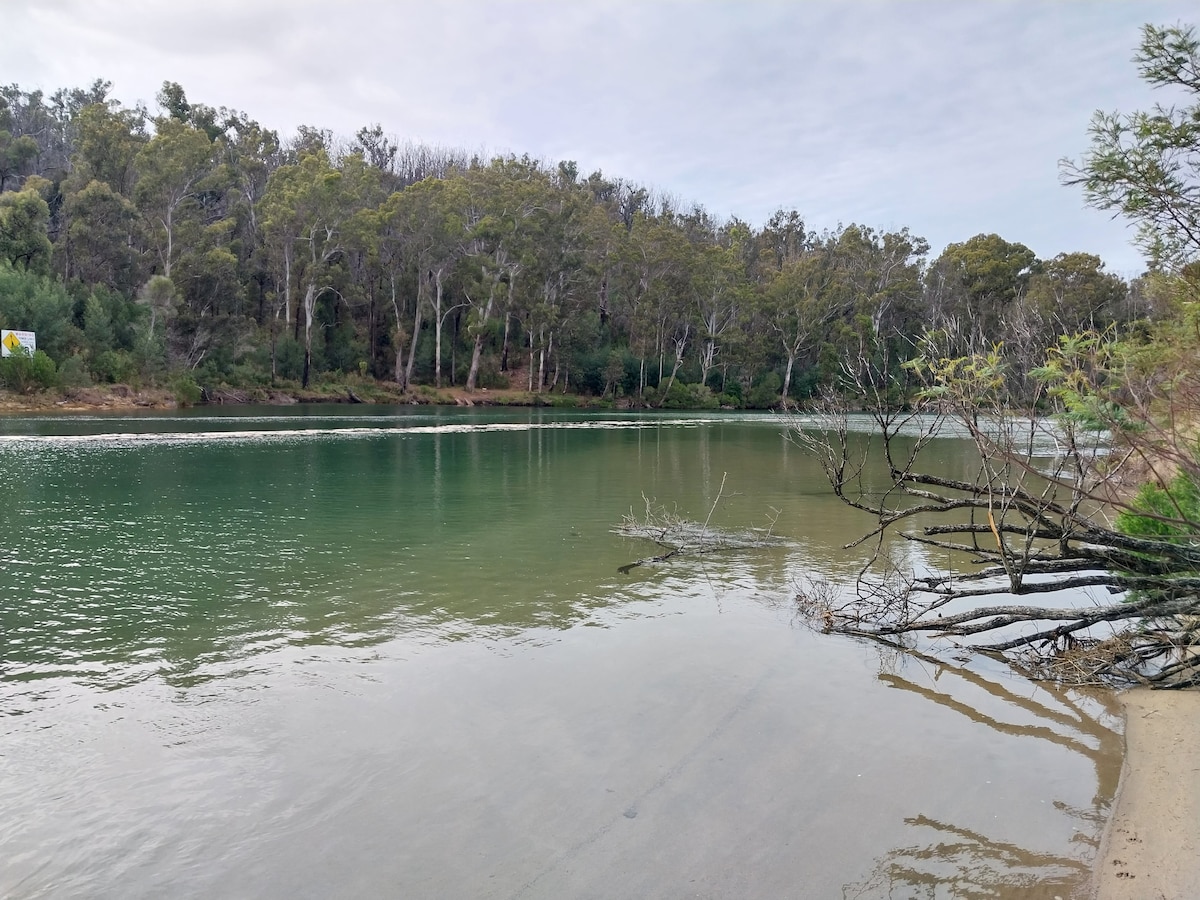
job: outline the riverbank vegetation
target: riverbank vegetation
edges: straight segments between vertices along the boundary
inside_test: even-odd
[[[1060,334],[1091,327],[1140,330],[1170,314],[1172,298],[1151,279],[1122,280],[1087,252],[1040,260],[1024,244],[995,234],[965,235],[933,259],[927,242],[910,229],[807,222],[799,211],[782,209],[760,227],[712,217],[704,208],[603,173],[511,155],[486,158],[454,149],[410,144],[370,124],[348,138],[308,125],[285,139],[236,109],[192,102],[179,84],[164,83],[154,110],[119,103],[100,82],[47,95],[12,85],[0,89],[0,327],[36,331],[39,353],[32,366],[5,362],[0,379],[9,391],[76,390],[113,384],[170,390],[182,403],[206,396],[304,395],[318,388],[340,396],[369,380],[390,396],[415,397],[416,388],[521,391],[527,399],[575,396],[613,404],[666,408],[777,407],[802,403],[840,380],[843,359],[884,355],[895,368],[917,353],[921,335],[935,333],[947,355],[964,355],[1001,343],[1024,370]]]
[[[961,354],[938,333],[926,333],[919,351],[899,364],[906,409],[895,404],[896,369],[864,354],[846,363],[841,388],[824,392],[817,428],[797,427],[796,438],[819,457],[836,494],[877,521],[861,542],[876,549],[854,595],[845,601],[829,590],[811,590],[801,597],[801,607],[829,630],[898,642],[919,632],[1016,659],[1030,671],[1081,682],[1137,682],[1176,688],[1200,685],[1200,193],[1200,43],[1191,29],[1146,27],[1136,61],[1143,78],[1186,102],[1128,115],[1098,113],[1093,121],[1091,150],[1080,162],[1063,162],[1064,181],[1082,186],[1091,205],[1116,210],[1138,224],[1138,240],[1152,264],[1154,291],[1171,302],[1173,314],[1133,329],[1067,330],[1030,358],[1008,346]],[[978,463],[968,472],[948,472],[928,466],[924,450],[948,433],[974,441]],[[883,479],[852,435],[848,414],[865,400],[875,419],[874,437],[885,465]],[[883,537],[895,532],[949,566],[940,570],[889,557]],[[1073,592],[1056,607],[1046,598],[1068,589]],[[1006,593],[1012,602],[991,603]]]

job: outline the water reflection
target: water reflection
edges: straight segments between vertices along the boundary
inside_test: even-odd
[[[862,883],[847,886],[842,893],[845,900],[866,900],[870,898],[924,898],[951,897],[966,900],[993,900],[997,898],[1064,898],[1079,890],[1088,878],[1090,867],[1083,861],[1030,851],[1011,843],[994,840],[983,834],[919,815],[904,820],[905,825],[918,832],[917,843],[892,851],[880,860],[870,878]]]
[[[1089,807],[1078,807],[1056,798],[1050,800],[1079,853],[1069,856],[1046,852],[989,834],[987,830],[940,820],[920,812],[904,818],[906,842],[880,857],[868,877],[843,887],[844,900],[868,900],[872,898],[1047,898],[1083,897],[1100,836],[1117,789],[1124,741],[1116,725],[1121,715],[1113,693],[1100,691],[1085,693],[1065,690],[1048,683],[1035,684],[1005,671],[986,673],[916,651],[886,650],[881,651],[879,680],[888,686],[922,698],[1000,734],[1043,742],[1090,760],[1096,774],[1096,792]],[[919,670],[921,678],[907,673]]]

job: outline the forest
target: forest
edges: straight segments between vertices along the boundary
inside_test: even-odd
[[[279,386],[306,389],[324,384],[387,387],[393,400],[440,388],[524,390],[532,402],[586,402],[669,408],[767,408],[802,404],[824,387],[838,384],[846,360],[873,358],[892,368],[929,350],[957,358],[1000,346],[1017,371],[1030,372],[1059,335],[1086,330],[1134,333],[1173,312],[1171,295],[1153,276],[1123,281],[1092,254],[1077,252],[1040,260],[1027,246],[992,233],[966,237],[931,259],[929,243],[906,227],[891,232],[860,223],[815,228],[798,211],[781,208],[761,227],[713,218],[703,207],[566,161],[551,163],[513,154],[490,158],[401,140],[370,124],[349,138],[306,125],[286,140],[238,110],[191,102],[180,84],[164,82],[154,111],[114,100],[109,82],[45,93],[0,86],[0,327],[37,332],[37,355],[3,360],[0,385],[14,391],[110,384],[168,386],[181,403]]]

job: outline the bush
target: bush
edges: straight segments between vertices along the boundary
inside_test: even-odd
[[[289,335],[280,337],[277,341],[275,349],[275,372],[279,378],[290,380],[300,380],[303,374],[304,358],[304,349],[301,343]]]
[[[758,384],[752,388],[744,404],[749,408],[756,409],[769,409],[779,405],[782,386],[782,378],[777,372],[771,371],[761,378]]]
[[[62,387],[71,388],[85,387],[92,383],[85,360],[79,354],[73,354],[65,359],[58,368],[58,377],[59,383]]]
[[[699,384],[686,384],[677,380],[670,387],[666,395],[657,404],[660,408],[671,409],[714,409],[719,407],[718,400],[707,386]],[[660,394],[656,389],[654,393],[656,397]],[[650,395],[649,388],[646,396]]]
[[[182,407],[193,406],[201,400],[202,392],[191,373],[180,373],[171,379],[170,386],[177,404]]]
[[[1138,537],[1159,538],[1181,542],[1191,540],[1195,534],[1189,529],[1184,528],[1178,523],[1181,519],[1191,522],[1200,521],[1200,488],[1186,472],[1180,472],[1172,481],[1168,489],[1153,483],[1144,485],[1139,491],[1131,505],[1132,509],[1121,511],[1116,518],[1116,528],[1122,533]]]
[[[109,350],[98,354],[91,361],[89,368],[92,376],[95,381],[107,383],[129,383],[137,380],[139,369],[138,361],[132,354],[124,350]]]
[[[30,356],[27,352],[18,352],[6,357],[0,358],[0,383],[10,389],[23,393],[36,389],[50,389],[58,384],[56,364],[45,352],[39,350]]]

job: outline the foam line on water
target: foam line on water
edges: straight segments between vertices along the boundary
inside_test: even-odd
[[[538,423],[466,423],[380,427],[296,428],[175,432],[113,432],[73,435],[0,435],[0,446],[27,445],[70,445],[91,444],[103,446],[125,446],[187,444],[214,442],[245,442],[326,438],[362,438],[392,436],[564,430],[650,428],[665,426],[697,426],[722,421],[718,419],[681,418],[677,419],[631,420],[610,420]]]

